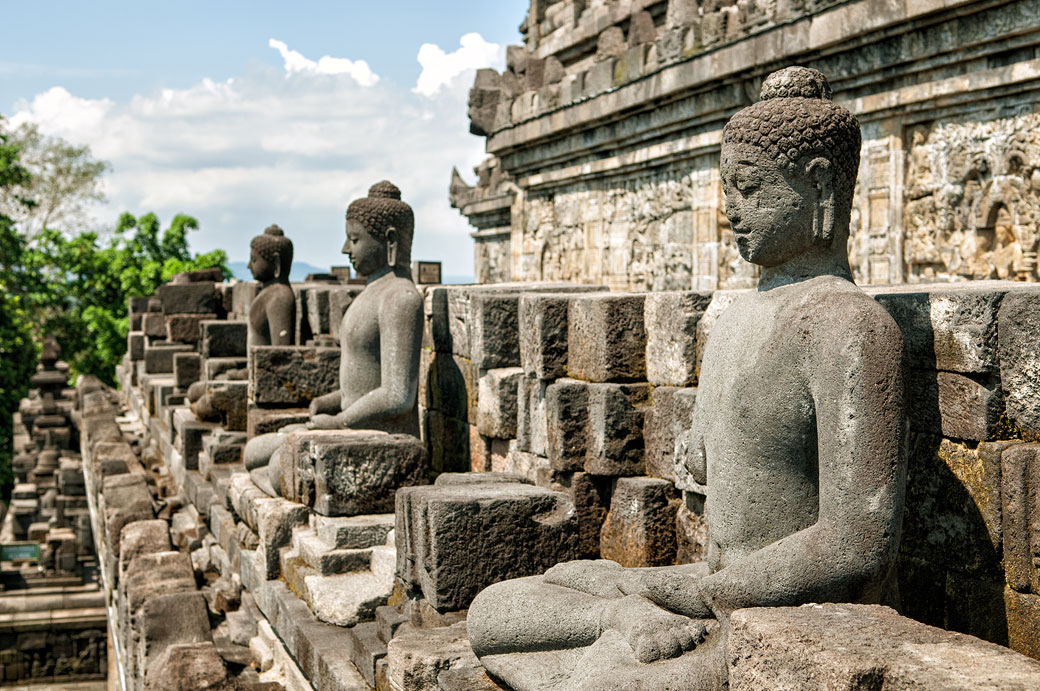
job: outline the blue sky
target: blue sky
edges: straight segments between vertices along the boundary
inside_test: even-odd
[[[97,225],[109,225],[121,211],[156,211],[164,221],[180,211],[197,216],[202,229],[191,237],[196,250],[224,247],[232,260],[245,258],[249,238],[271,222],[278,222],[294,240],[298,260],[321,266],[341,263],[342,209],[372,183],[386,176],[398,183],[418,214],[415,258],[443,260],[446,274],[472,274],[472,245],[464,219],[446,205],[452,164],[471,177],[471,168],[482,158],[483,140],[468,134],[465,98],[476,66],[503,67],[505,45],[521,41],[517,29],[526,12],[528,0],[457,0],[450,2],[211,2],[99,2],[1,3],[5,25],[19,27],[0,43],[0,112],[14,123],[34,120],[46,132],[86,145],[114,166],[105,183],[110,202],[94,211]]]

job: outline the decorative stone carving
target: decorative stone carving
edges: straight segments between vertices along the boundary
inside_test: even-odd
[[[891,602],[906,474],[902,334],[887,312],[854,285],[846,253],[853,189],[859,163],[860,137],[857,119],[830,100],[830,86],[819,71],[794,66],[773,74],[763,83],[761,101],[735,114],[724,130],[720,164],[728,217],[741,257],[763,268],[757,289],[738,297],[716,322],[704,356],[692,428],[681,442],[693,452],[683,456],[685,470],[708,496],[706,515],[711,541],[704,564],[626,570],[612,561],[560,563],[542,576],[498,583],[480,593],[469,608],[468,629],[474,650],[490,673],[518,691],[549,688],[618,689],[637,684],[655,688],[688,689],[723,688],[726,679],[725,636],[730,614],[739,608],[823,602]]]
[[[903,218],[907,224],[904,254],[911,282],[950,278],[1038,280],[1037,265],[1038,224],[1040,216],[1040,114],[1030,113],[985,121],[943,121],[909,131]]]
[[[345,313],[340,328],[341,351],[338,390],[310,401],[308,429],[365,429],[415,436],[419,434],[417,399],[419,360],[423,320],[422,299],[411,280],[410,261],[414,219],[411,207],[400,199],[400,190],[387,180],[371,186],[367,197],[351,202],[346,215],[347,239],[343,249],[360,275],[368,277],[366,285]],[[303,427],[291,424],[277,433],[261,435],[250,440],[244,449],[244,461],[257,485],[273,496],[282,494],[281,458],[286,435]]]

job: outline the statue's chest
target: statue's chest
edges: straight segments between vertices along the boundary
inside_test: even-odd
[[[376,304],[369,300],[362,300],[366,296],[362,295],[350,307],[347,311],[341,327],[341,343],[353,352],[364,351],[378,353],[380,343],[379,330],[379,317]]]

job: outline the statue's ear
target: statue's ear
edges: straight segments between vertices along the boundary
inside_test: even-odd
[[[274,262],[274,278],[279,279],[281,274],[282,266],[281,255],[279,255],[276,262]]]
[[[834,202],[833,167],[830,161],[822,157],[817,157],[810,161],[806,166],[805,172],[808,179],[815,190],[816,200],[813,216],[813,237],[822,243],[829,244],[833,242],[834,234]]]
[[[395,227],[391,226],[386,229],[387,264],[392,269],[396,268],[397,258],[397,231]]]

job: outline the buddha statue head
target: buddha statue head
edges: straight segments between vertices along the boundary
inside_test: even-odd
[[[738,249],[744,260],[766,267],[774,267],[811,252],[844,256],[847,265],[847,243],[853,193],[858,169],[861,141],[859,124],[854,115],[831,100],[831,88],[824,75],[815,69],[795,66],[774,72],[763,82],[760,101],[736,113],[724,127],[721,157],[721,169],[727,210]]]
[[[290,239],[285,236],[283,230],[277,225],[272,225],[265,229],[264,233],[253,238],[251,242],[251,257],[248,267],[255,279],[261,282],[268,282],[273,280],[288,281],[293,257],[293,245]]]
[[[351,202],[346,212],[346,229],[347,239],[342,251],[349,256],[356,271],[362,276],[372,276],[385,267],[408,272],[411,259],[411,250],[414,228],[414,216],[411,207],[401,200],[401,192],[393,183],[384,180],[371,186],[367,196]]]

